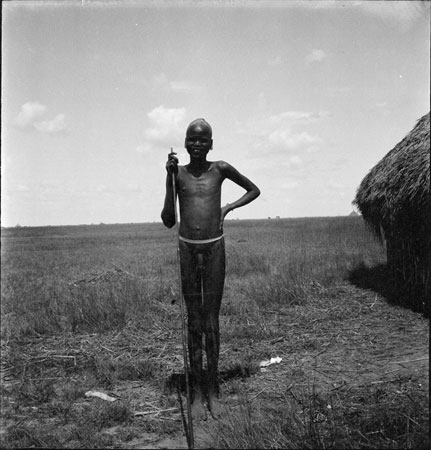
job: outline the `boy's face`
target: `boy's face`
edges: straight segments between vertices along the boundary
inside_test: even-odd
[[[212,147],[213,143],[210,130],[207,127],[199,125],[194,125],[188,129],[185,140],[185,146],[191,158],[198,159],[205,158],[207,154]]]

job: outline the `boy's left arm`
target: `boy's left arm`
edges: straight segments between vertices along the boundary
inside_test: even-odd
[[[228,179],[232,181],[247,191],[244,195],[234,202],[233,203],[229,203],[221,208],[221,226],[225,217],[229,212],[234,210],[247,204],[254,200],[260,195],[260,191],[258,187],[250,180],[239,172],[239,171],[229,164],[223,161],[220,161],[220,171],[224,178]]]

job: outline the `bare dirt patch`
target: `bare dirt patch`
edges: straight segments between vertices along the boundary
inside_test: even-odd
[[[390,413],[390,407],[395,401],[404,408],[405,420],[415,426],[414,408],[419,400],[429,398],[429,322],[420,314],[390,304],[374,292],[358,288],[346,282],[311,300],[307,306],[297,306],[263,313],[274,327],[266,339],[255,340],[229,341],[222,341],[221,370],[226,376],[222,386],[226,408],[226,417],[231,422],[249,412],[252,420],[260,421],[263,415],[281,408],[291,408],[291,414],[304,422],[310,419],[301,416],[306,409],[314,424],[324,424],[347,415],[358,422],[356,447],[369,445],[376,433],[386,437],[385,423],[376,423],[376,429],[367,429],[359,415],[376,414],[374,409],[367,412],[372,402]],[[137,327],[113,333],[109,339],[96,334],[34,340],[14,346],[2,344],[2,446],[70,447],[86,441],[108,448],[187,448],[178,395],[173,378],[181,379],[182,363],[180,340],[176,330],[152,330],[145,335]],[[195,448],[206,448],[223,444],[218,437],[227,421],[208,420],[194,423]],[[84,397],[85,390],[101,390],[118,399],[110,405],[101,399]],[[258,367],[260,360],[277,356],[283,360],[261,371]],[[84,367],[98,366],[98,377],[90,377]],[[90,430],[97,430],[97,441],[91,441]],[[21,352],[21,358],[15,358],[13,352]],[[242,366],[243,370],[233,370],[236,364]],[[86,431],[91,420],[94,426]],[[391,445],[388,437],[387,448]]]

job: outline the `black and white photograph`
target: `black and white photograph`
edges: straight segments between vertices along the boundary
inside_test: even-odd
[[[429,320],[431,305],[430,76],[431,2],[420,0],[2,0],[1,127],[1,399],[0,448],[203,449],[426,449],[430,448],[429,414]]]

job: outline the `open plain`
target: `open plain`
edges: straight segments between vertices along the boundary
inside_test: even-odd
[[[226,413],[220,421],[210,420],[194,423],[195,448],[429,448],[429,418],[428,321],[420,314],[388,300],[390,280],[385,269],[385,253],[366,228],[361,217],[332,217],[322,218],[227,221],[225,225],[227,261],[227,276],[221,314],[220,376]],[[175,232],[155,223],[50,227],[26,227],[2,229],[1,302],[1,404],[1,448],[187,448],[182,416],[185,401]],[[261,368],[259,362],[279,356],[281,362]]]

